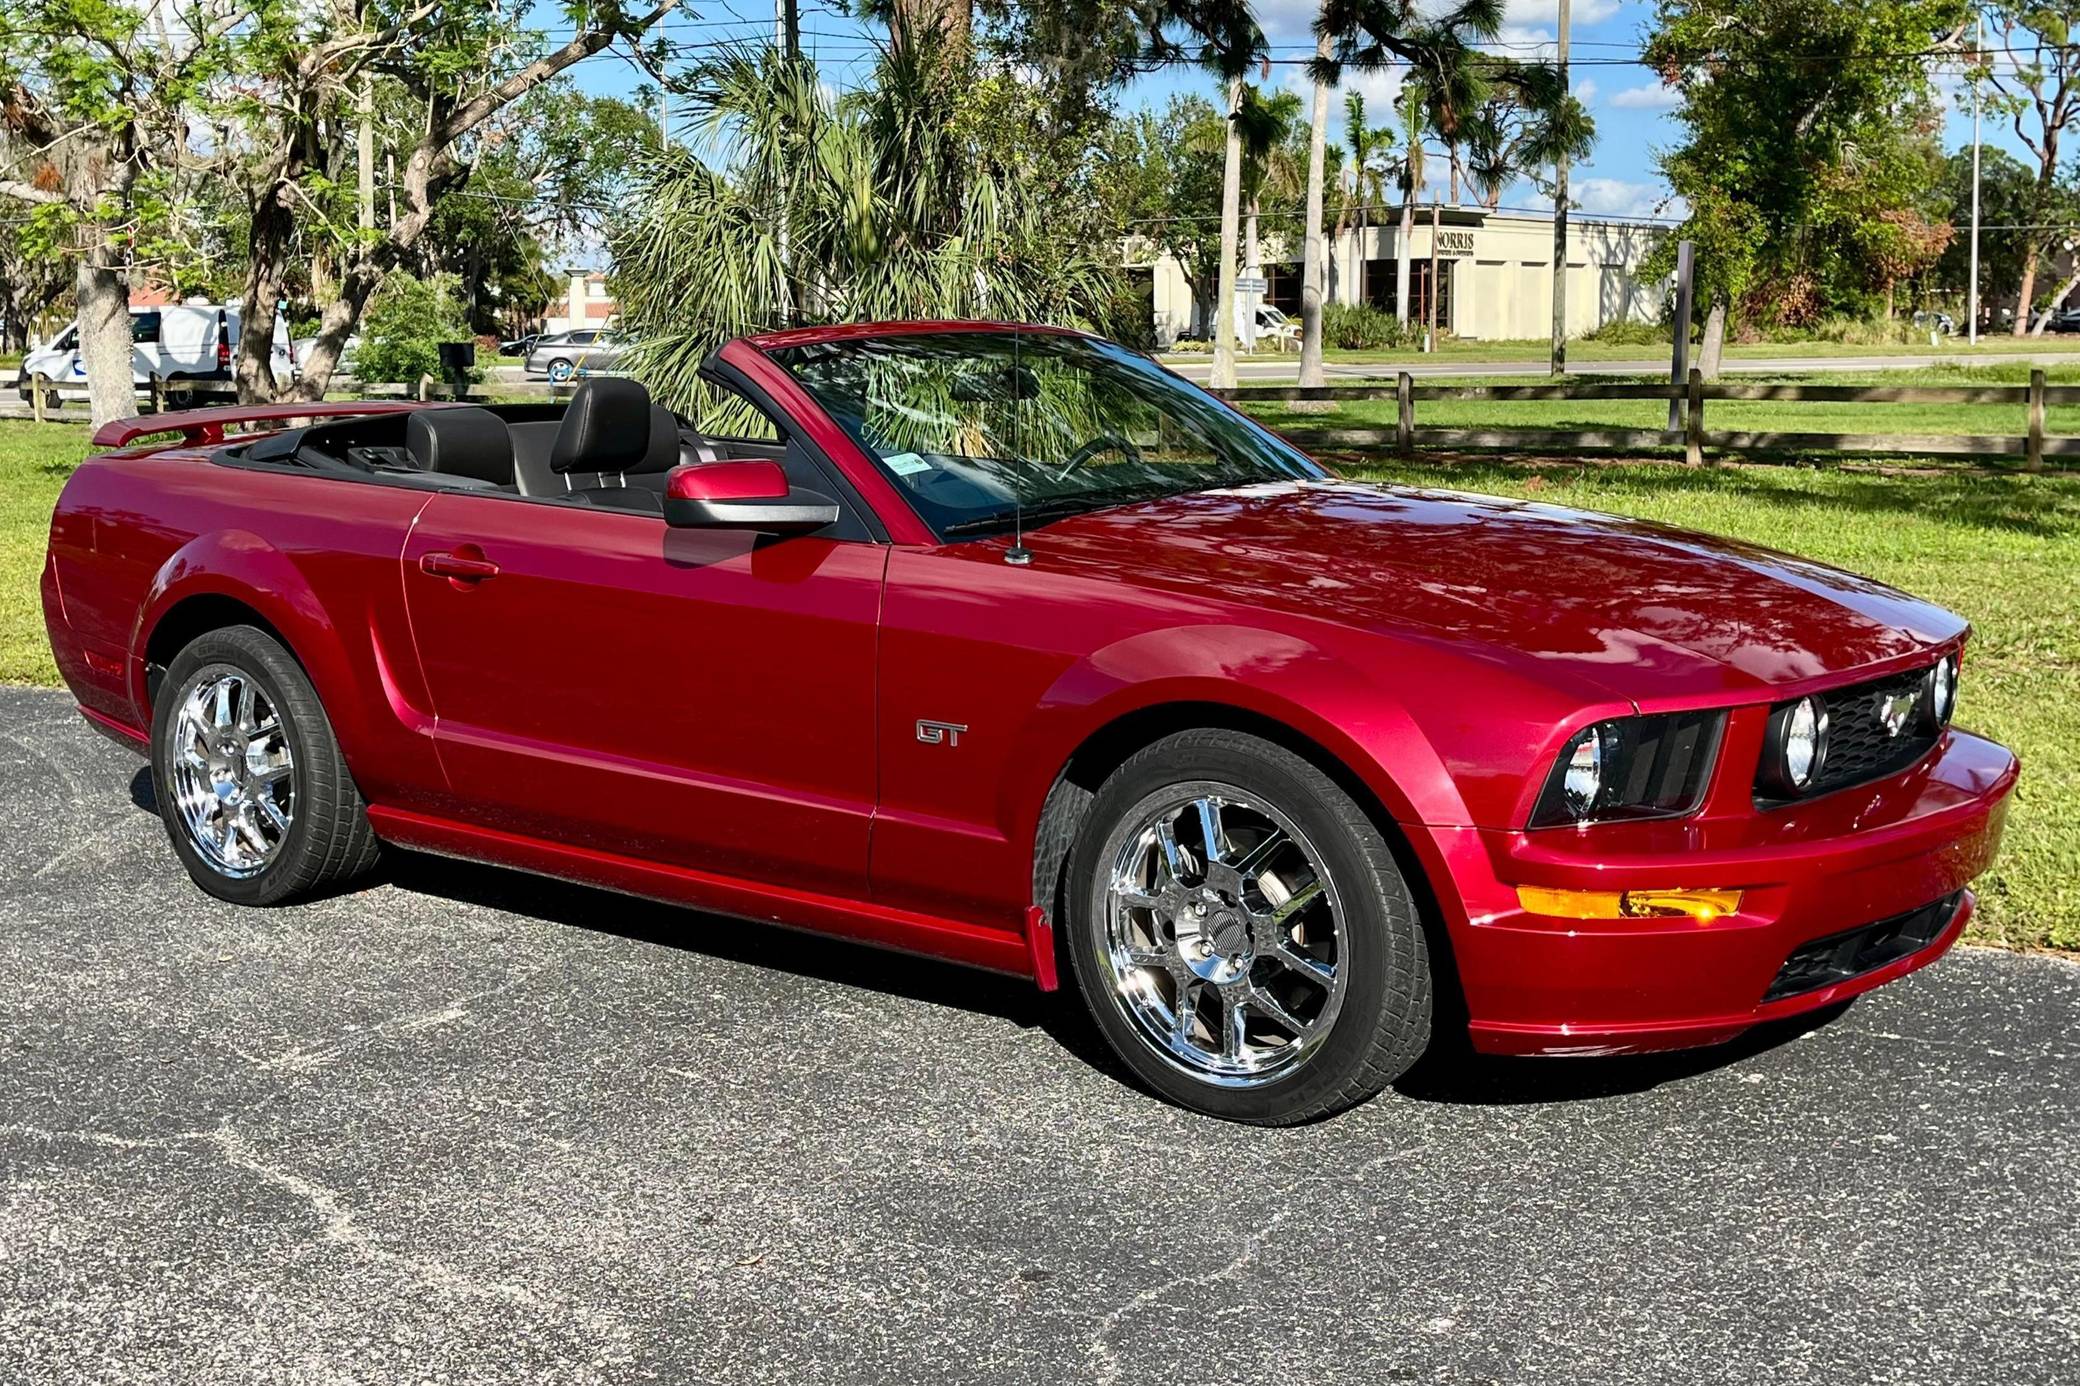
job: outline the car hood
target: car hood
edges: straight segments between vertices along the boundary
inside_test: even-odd
[[[1477,641],[1526,659],[1564,666],[1618,696],[1638,698],[1783,684],[1839,674],[1954,640],[1966,623],[1942,609],[1866,578],[1762,548],[1619,517],[1518,500],[1342,481],[1265,484],[1133,504],[1049,524],[1034,539],[1034,549],[1052,560],[1098,564],[1135,583],[1375,627]]]

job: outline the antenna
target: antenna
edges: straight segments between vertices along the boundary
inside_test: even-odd
[[[1013,479],[1014,501],[1014,543],[1004,554],[1004,562],[1014,566],[1028,566],[1032,560],[1031,552],[1022,542],[1022,478],[1023,466],[1021,418],[1019,408],[1021,392],[1021,350],[1022,332],[1015,325],[1012,330],[1012,347],[1011,368],[1008,391],[1012,413],[1010,440],[1017,468]]]

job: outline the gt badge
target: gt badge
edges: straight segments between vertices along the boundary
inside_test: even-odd
[[[916,724],[916,737],[919,742],[930,745],[944,744],[950,747],[958,747],[960,735],[968,731],[967,725],[926,719],[919,719]]]
[[[1902,734],[1919,700],[1919,692],[1906,692],[1883,697],[1879,705],[1880,718],[1889,736],[1896,738]]]

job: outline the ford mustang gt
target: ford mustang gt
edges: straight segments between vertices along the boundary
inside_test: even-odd
[[[57,504],[41,590],[56,659],[86,718],[146,754],[173,851],[204,891],[257,906],[340,886],[393,847],[459,856],[953,960],[1076,990],[1127,1069],[1156,1093],[1211,1114],[1258,1123],[1304,1122],[1366,1100],[1440,1039],[1495,1053],[1581,1055],[1713,1044],[1759,1023],[1832,1005],[1935,960],[1963,930],[2019,771],[2007,750],[1952,725],[1968,629],[1955,615],[1874,582],[1785,555],[1602,514],[1344,479],[1145,357],[1073,331],[908,322],[794,330],[733,341],[705,365],[705,432],[625,378],[587,380],[566,406],[292,405],[212,410],[108,425]]]

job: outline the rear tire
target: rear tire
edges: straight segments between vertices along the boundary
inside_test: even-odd
[[[276,639],[253,626],[234,626],[206,633],[189,644],[168,664],[154,711],[150,757],[155,799],[176,854],[200,888],[219,898],[246,905],[271,905],[343,885],[373,868],[380,849],[318,696],[299,664]]]
[[[1065,945],[1086,1006],[1111,1048],[1142,1083],[1172,1102],[1218,1117],[1252,1124],[1291,1125],[1323,1118],[1372,1098],[1415,1064],[1429,1042],[1434,994],[1425,937],[1411,892],[1382,833],[1352,797],[1311,763],[1261,738],[1227,730],[1197,730],[1169,736],[1130,757],[1098,790],[1070,852],[1065,885]]]

